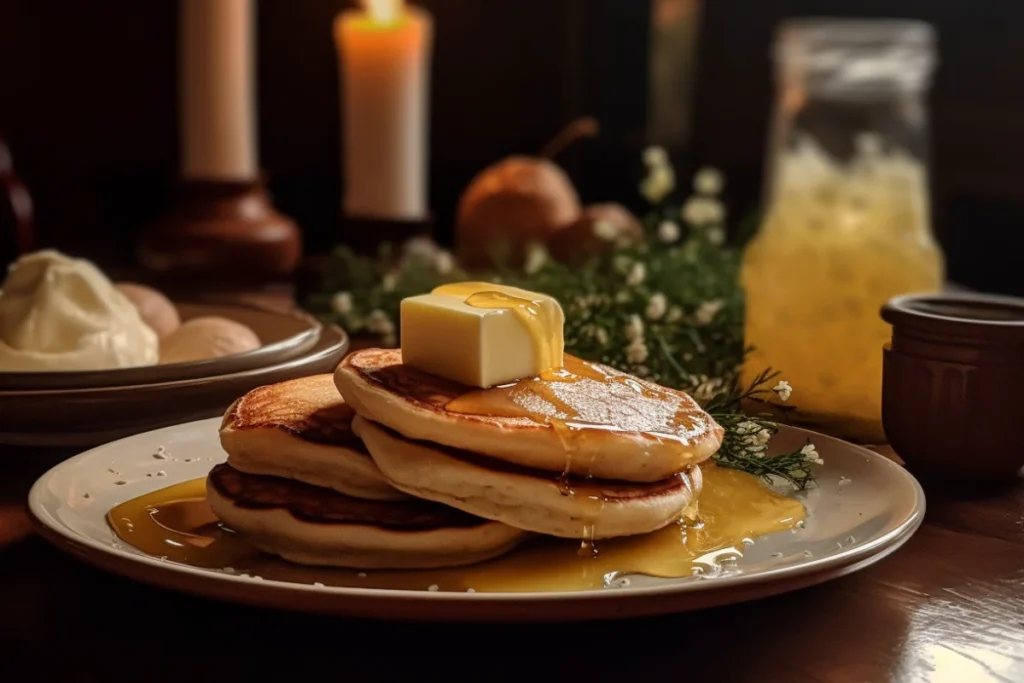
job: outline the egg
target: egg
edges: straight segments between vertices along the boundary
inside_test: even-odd
[[[253,350],[261,346],[261,341],[254,331],[242,324],[225,318],[214,316],[207,316],[186,321],[177,330],[161,341],[160,363],[176,363],[205,360]]]
[[[122,282],[115,285],[116,289],[126,296],[139,312],[143,322],[156,332],[159,338],[163,339],[178,329],[181,325],[180,315],[172,302],[160,292],[152,288],[134,283]]]

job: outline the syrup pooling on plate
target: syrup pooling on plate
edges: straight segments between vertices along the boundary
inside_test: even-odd
[[[589,590],[605,587],[607,578],[638,574],[664,578],[679,578],[693,575],[697,566],[703,574],[714,573],[714,563],[743,555],[745,540],[795,527],[807,515],[799,501],[774,493],[748,474],[706,465],[698,516],[647,535],[597,541],[598,554],[580,553],[578,541],[540,537],[500,558],[472,566],[440,570],[400,571],[362,571],[300,566],[260,553],[243,538],[220,525],[205,501],[205,478],[186,482],[126,502],[109,511],[107,518],[117,537],[153,557],[164,557],[168,561],[269,580],[330,586],[424,590],[433,585],[444,591],[508,592]]]

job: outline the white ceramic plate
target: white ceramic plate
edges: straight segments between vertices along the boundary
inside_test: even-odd
[[[734,569],[719,575],[667,580],[634,575],[627,586],[573,592],[479,593],[341,588],[251,578],[178,564],[149,556],[116,539],[105,520],[105,513],[116,504],[170,485],[204,476],[213,465],[225,459],[217,437],[218,417],[147,432],[89,450],[54,467],[37,481],[30,492],[29,506],[45,538],[93,565],[149,583],[213,598],[285,609],[380,618],[495,621],[556,620],[629,617],[682,611],[758,598],[820,583],[866,567],[897,549],[913,534],[923,519],[925,503],[922,488],[908,472],[886,458],[849,443],[785,426],[773,441],[774,450],[797,448],[810,436],[827,464],[815,471],[819,485],[801,497],[809,515],[804,528],[765,536],[746,549]],[[163,447],[169,459],[157,459],[152,455]]]

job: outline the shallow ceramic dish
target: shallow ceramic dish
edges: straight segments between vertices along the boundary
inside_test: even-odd
[[[677,579],[662,579],[633,575],[627,585],[618,582],[600,589],[556,592],[468,592],[435,586],[414,590],[346,588],[245,576],[218,569],[200,569],[147,555],[114,537],[104,517],[117,504],[173,484],[203,477],[213,465],[225,459],[218,440],[218,418],[156,430],[90,450],[60,464],[39,479],[30,492],[29,507],[43,536],[59,547],[98,567],[152,584],[212,598],[283,609],[367,617],[430,620],[523,621],[633,617],[683,611],[759,598],[827,581],[871,565],[900,547],[915,531],[923,520],[925,501],[920,485],[903,468],[873,452],[832,438],[784,426],[773,442],[773,450],[793,449],[811,437],[826,464],[815,469],[819,485],[800,498],[809,513],[804,527],[757,538],[728,572]]]
[[[206,316],[219,316],[241,323],[251,328],[264,344],[254,350],[206,360],[100,371],[0,372],[0,390],[87,389],[91,388],[125,386],[176,381],[234,373],[282,362],[307,352],[317,343],[321,325],[315,318],[303,312],[283,312],[251,305],[196,303],[175,303],[183,321]]]
[[[21,446],[91,446],[159,427],[221,414],[235,399],[253,388],[302,376],[333,371],[348,348],[349,337],[337,327],[327,325],[321,329],[311,349],[295,358],[233,373],[158,383],[83,389],[26,391],[0,391],[0,443]]]

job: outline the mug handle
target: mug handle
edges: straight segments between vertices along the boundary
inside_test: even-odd
[[[14,170],[12,153],[4,139],[0,136],[0,189],[3,193],[2,198],[9,206],[14,220],[15,240],[18,256],[23,255],[33,250],[35,239],[35,221],[33,201],[27,188],[21,181]]]

